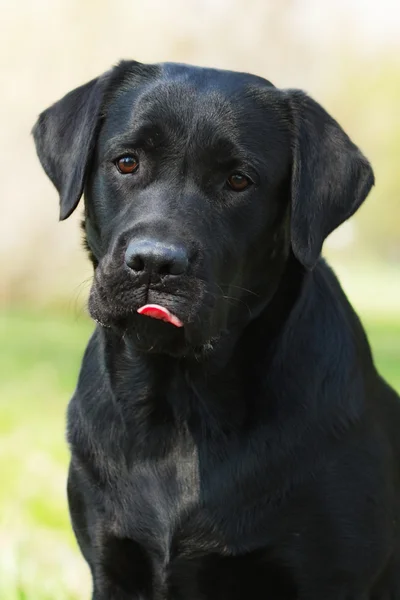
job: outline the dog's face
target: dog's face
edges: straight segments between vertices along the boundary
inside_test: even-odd
[[[276,271],[289,249],[284,216],[288,206],[289,193],[288,186],[291,159],[289,134],[280,115],[279,98],[267,84],[238,74],[205,73],[199,69],[165,66],[149,80],[133,75],[109,100],[106,114],[98,138],[86,190],[88,241],[98,264],[90,300],[91,314],[102,323],[118,323],[137,329],[139,345],[156,349],[173,346],[174,350],[202,346],[215,338],[244,312],[244,317],[260,297],[266,280],[273,286]],[[179,319],[183,327],[152,320],[136,311],[147,304],[162,306]],[[268,102],[268,92],[272,97],[272,107]]]
[[[61,195],[61,218],[65,218],[74,210],[85,186],[85,232],[95,270],[89,305],[92,316],[102,324],[134,332],[135,342],[141,350],[179,354],[208,348],[222,333],[251,319],[271,299],[291,251],[306,268],[314,267],[325,237],[356,210],[372,186],[373,178],[369,164],[344,133],[322,108],[302,93],[278,90],[261,78],[245,74],[169,64],[148,66],[126,61],[108,73],[74,91],[41,115],[34,132],[39,158]]]

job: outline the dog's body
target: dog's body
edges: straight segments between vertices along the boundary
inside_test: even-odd
[[[363,329],[330,269],[319,257],[324,237],[357,210],[374,181],[369,164],[332,118],[317,104],[300,92],[277,90],[266,81],[249,75],[174,65],[145,66],[130,62],[79,88],[41,115],[34,132],[41,163],[61,194],[61,219],[73,212],[85,185],[85,235],[96,272],[89,307],[99,324],[86,350],[77,389],[68,411],[68,436],[72,451],[68,490],[72,523],[82,551],[92,570],[94,600],[400,600],[400,404],[396,393],[377,375]],[[143,306],[157,308],[169,323],[138,314]]]

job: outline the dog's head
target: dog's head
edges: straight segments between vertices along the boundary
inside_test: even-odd
[[[60,194],[60,219],[66,219],[73,212],[85,191],[85,232],[95,271],[89,306],[92,316],[102,324],[133,331],[142,350],[179,354],[206,347],[224,331],[247,321],[271,298],[289,255],[293,254],[306,269],[312,269],[318,260],[325,237],[354,213],[367,195],[374,181],[369,163],[336,122],[313,100],[298,90],[280,90],[262,78],[246,74],[173,64],[145,65],[133,61],[120,63],[117,67],[73,91],[41,114],[33,132],[40,161]]]

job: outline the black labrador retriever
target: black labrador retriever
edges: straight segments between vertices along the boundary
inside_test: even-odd
[[[33,131],[40,162],[61,196],[61,219],[68,218],[85,192],[84,232],[95,275],[89,301],[90,314],[98,324],[85,353],[77,387],[68,410],[68,437],[72,452],[68,489],[71,518],[80,547],[92,571],[94,600],[400,600],[400,398],[377,374],[363,328],[331,270],[320,257],[323,239],[361,206],[375,180],[369,162],[325,110],[302,91],[277,89],[269,82],[253,75],[174,64],[145,65],[128,60],[72,92],[42,113]]]

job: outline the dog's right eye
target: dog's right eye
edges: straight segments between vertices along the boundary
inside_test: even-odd
[[[139,161],[135,156],[131,155],[126,155],[119,158],[115,163],[118,170],[121,174],[130,174],[136,171],[139,165]]]
[[[252,184],[252,182],[249,177],[240,172],[235,172],[228,178],[227,182],[228,186],[234,191],[239,192],[244,190]]]

